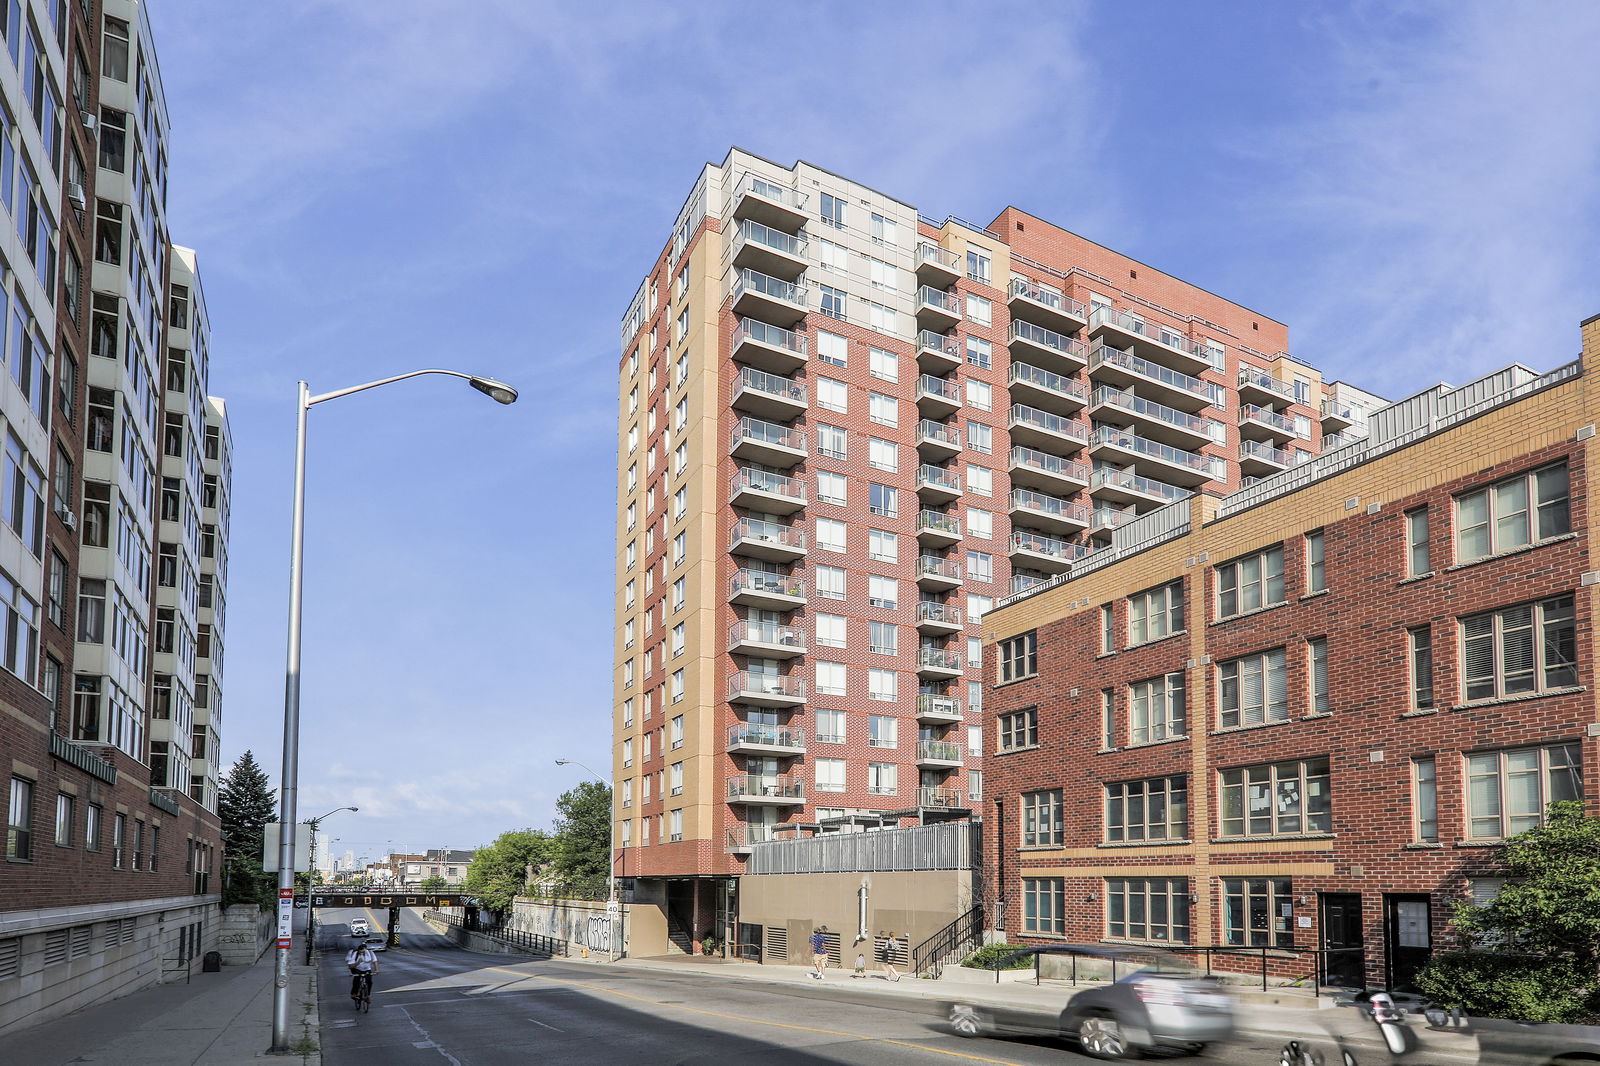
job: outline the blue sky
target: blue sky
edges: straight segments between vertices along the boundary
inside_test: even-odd
[[[150,0],[173,127],[170,217],[175,241],[197,247],[214,329],[212,391],[229,399],[236,449],[224,723],[225,762],[250,747],[276,778],[279,756],[295,381],[323,391],[430,365],[495,375],[517,384],[523,401],[503,409],[449,378],[424,378],[331,403],[311,412],[301,813],[357,804],[327,828],[355,851],[477,845],[510,828],[548,825],[556,796],[582,779],[559,755],[608,771],[617,323],[701,166],[736,144],[786,164],[800,157],[943,216],[986,222],[1010,203],[1290,324],[1293,352],[1337,377],[1396,398],[1440,380],[1460,382],[1515,360],[1545,370],[1577,355],[1579,320],[1600,311],[1600,6],[1592,3],[1037,3],[553,4],[522,0],[280,0],[267,6]]]

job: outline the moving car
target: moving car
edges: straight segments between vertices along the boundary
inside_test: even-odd
[[[366,918],[358,917],[350,921],[349,926],[350,934],[354,936],[367,936],[370,932],[369,924]]]
[[[1110,984],[1080,985],[1057,1013],[1017,1006],[957,1002],[949,1011],[949,1022],[956,1033],[965,1036],[993,1034],[1042,1035],[1074,1040],[1085,1054],[1108,1059],[1134,1058],[1149,1050],[1162,1049],[1198,1052],[1210,1043],[1230,1038],[1234,1031],[1233,1003],[1217,979],[1202,974],[1183,959],[1158,949],[1066,944],[1021,949],[1002,960],[1002,964],[1037,955],[1069,955],[1115,963],[1119,978]]]
[[[366,938],[363,942],[364,946],[376,952],[386,950],[388,942],[386,937],[381,935],[373,935]]]

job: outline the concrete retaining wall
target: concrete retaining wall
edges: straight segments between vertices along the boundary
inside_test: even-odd
[[[249,904],[236,904],[223,911],[217,945],[225,965],[249,965],[257,961],[274,941],[275,921],[272,913]]]

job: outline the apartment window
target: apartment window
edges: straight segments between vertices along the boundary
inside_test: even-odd
[[[1187,838],[1187,786],[1185,776],[1175,776],[1106,784],[1106,840],[1111,842],[1157,840],[1178,840]]]
[[[983,682],[977,681],[968,681],[967,686],[968,710],[971,715],[981,717],[984,705],[984,694],[985,686]]]
[[[818,792],[843,792],[846,788],[846,763],[844,759],[836,758],[817,758],[815,762],[815,787]]]
[[[968,667],[979,668],[982,664],[982,639],[978,637],[967,637],[967,651]]]
[[[1101,694],[1101,727],[1102,731],[1101,746],[1103,750],[1111,750],[1117,747],[1116,719],[1115,714],[1115,689],[1102,689]]]
[[[872,514],[892,518],[898,517],[898,490],[894,487],[871,482],[869,489],[869,509]]]
[[[681,808],[669,812],[668,837],[669,842],[680,842],[683,838],[683,812]]]
[[[1327,590],[1324,555],[1325,551],[1324,532],[1319,530],[1306,534],[1304,540],[1306,575],[1306,590],[1308,594]]]
[[[1183,736],[1187,734],[1185,674],[1179,671],[1129,685],[1128,744],[1149,743]]]
[[[820,301],[820,309],[821,313],[835,319],[842,320],[847,319],[847,297],[845,291],[826,285],[819,285]]]
[[[684,786],[684,763],[680,761],[670,764],[669,773],[670,796],[678,796],[683,794]]]
[[[1411,702],[1412,709],[1427,709],[1435,706],[1431,633],[1427,625],[1407,630]]]
[[[898,402],[895,397],[873,391],[869,396],[869,417],[871,421],[877,424],[892,428],[899,427]]]
[[[872,468],[891,473],[898,472],[899,466],[898,446],[892,442],[876,438],[869,438],[869,464]]]
[[[1003,752],[1036,746],[1038,742],[1037,727],[1037,710],[1031,707],[999,716],[997,724],[998,728],[998,750]]]
[[[1292,917],[1294,904],[1291,880],[1286,878],[1246,879],[1229,879],[1222,880],[1223,904],[1224,943],[1231,945],[1287,948],[1293,945]]]
[[[670,701],[675,703],[681,701],[685,695],[685,679],[683,669],[673,671],[670,684]],[[674,721],[681,723],[681,717]],[[681,741],[681,724],[679,741]]]
[[[989,553],[972,550],[967,550],[966,559],[969,580],[988,582],[994,580],[993,573],[994,556]]]
[[[848,363],[848,343],[845,337],[828,331],[818,330],[816,334],[816,347],[819,360],[834,366],[845,367]]]
[[[820,470],[817,474],[817,493],[819,502],[823,502],[840,506],[847,505],[847,479],[844,475]]]
[[[967,292],[965,296],[965,312],[968,319],[982,326],[992,326],[992,302],[986,298]]]
[[[1310,688],[1310,704],[1312,713],[1321,714],[1329,713],[1331,708],[1328,681],[1328,652],[1326,638],[1317,637],[1308,640],[1307,645]]]
[[[681,622],[673,626],[671,633],[671,653],[675,657],[683,653],[685,648],[686,625]]]
[[[983,730],[981,725],[968,725],[966,729],[967,754],[972,757],[980,757],[984,754],[983,739]]]
[[[684,715],[673,716],[670,722],[670,744],[672,749],[676,749],[682,746],[684,742]]]
[[[687,486],[684,486],[675,491],[673,499],[673,520],[683,519],[687,512]]]
[[[634,701],[632,697],[628,697],[623,701],[622,714],[623,723],[624,727],[632,726],[634,719]]]
[[[1159,639],[1183,631],[1185,626],[1183,588],[1180,581],[1139,593],[1129,598],[1128,615],[1129,643],[1135,645]]]
[[[993,605],[993,598],[989,596],[975,593],[968,593],[966,598],[969,623],[976,625],[981,623],[983,616],[991,610]]]
[[[869,558],[875,561],[890,563],[896,563],[898,559],[898,535],[891,532],[873,529],[869,531]]]
[[[869,350],[870,372],[871,376],[889,382],[897,382],[899,378],[899,356],[894,353],[874,347]]]
[[[1036,631],[1030,631],[999,642],[998,683],[1004,683],[1037,675],[1037,640]]]
[[[873,621],[869,623],[869,650],[875,653],[887,655],[894,655],[898,653],[898,627],[893,623]]]
[[[991,260],[989,256],[980,250],[969,248],[967,255],[967,279],[987,285],[992,284]]]
[[[59,628],[64,628],[65,614],[65,602],[67,597],[68,567],[67,560],[59,553],[52,550],[47,585],[47,616],[50,622]]]
[[[686,597],[686,578],[680,577],[673,582],[672,589],[672,606],[674,610],[680,609],[685,605]],[[630,608],[632,604],[630,596],[629,604]]]
[[[1286,720],[1288,716],[1285,652],[1282,648],[1245,656],[1221,664],[1218,669],[1220,689],[1219,700],[1219,728]]]
[[[992,454],[993,428],[987,425],[969,420],[966,424],[967,442],[970,450],[984,454]]]
[[[897,748],[897,733],[898,720],[892,716],[882,715],[869,715],[869,746],[876,748]]]
[[[814,521],[817,546],[820,550],[842,553],[846,551],[846,523],[838,520],[818,517]]]
[[[623,739],[622,746],[622,764],[624,768],[633,766],[633,737]]]
[[[977,409],[987,411],[992,410],[992,386],[988,383],[971,378],[967,378],[964,384],[964,393],[967,404]]]
[[[967,362],[971,365],[985,369],[991,368],[992,364],[993,346],[991,341],[968,334],[965,338],[965,353]],[[968,389],[972,383],[969,378]]]
[[[1566,743],[1474,754],[1467,758],[1468,813],[1469,837],[1475,839],[1493,839],[1512,836],[1542,824],[1549,803],[1583,798],[1578,743]]]
[[[977,803],[983,799],[983,772],[979,770],[968,770],[967,775],[968,798],[970,802]],[[981,754],[981,739],[978,753]]]
[[[1107,878],[1105,882],[1106,900],[1106,929],[1108,938],[1185,943],[1189,941],[1189,906],[1190,890],[1188,880],[1182,878],[1158,879]]]
[[[1224,836],[1274,836],[1331,832],[1331,809],[1329,789],[1329,761],[1327,757],[1250,766],[1221,771],[1219,777],[1221,796],[1220,832]]]
[[[878,701],[892,702],[898,699],[898,673],[892,670],[873,668],[869,670],[869,698]]]
[[[687,546],[687,531],[681,531],[673,537],[672,560],[674,566],[681,564],[686,558]]]
[[[1456,498],[1456,562],[1466,562],[1514,549],[1571,531],[1568,491],[1568,470],[1564,463],[1518,475]]]
[[[819,377],[817,381],[817,403],[819,407],[838,412],[846,412],[848,405],[848,393],[847,386],[842,382],[831,378]]]
[[[869,606],[891,610],[897,609],[898,599],[898,579],[873,575],[869,577]]]
[[[837,647],[845,647],[847,643],[846,617],[828,613],[819,613],[814,616],[815,643],[820,646]]]
[[[842,199],[828,193],[822,193],[820,197],[820,213],[823,224],[839,229],[845,228],[845,216],[846,202]]]
[[[982,509],[969,507],[966,511],[967,527],[967,532],[970,537],[981,539],[992,539],[993,533],[993,516],[991,512]]]
[[[1063,839],[1062,814],[1062,794],[1060,790],[1043,790],[1022,793],[1021,820],[1021,845],[1025,847],[1044,846],[1061,846]]]
[[[1463,678],[1465,700],[1479,700],[1567,687],[1577,684],[1574,600],[1569,594],[1531,604],[1523,604],[1461,619]]]
[[[124,868],[126,842],[127,838],[127,815],[122,813],[114,814],[112,850],[113,868],[120,869]]]
[[[622,780],[621,795],[621,807],[626,808],[631,807],[633,798],[633,780],[629,779]]]
[[[969,465],[966,469],[967,475],[967,487],[969,492],[975,495],[989,497],[993,496],[993,472],[987,468]]]
[[[1414,577],[1423,575],[1430,572],[1429,550],[1429,531],[1428,512],[1425,507],[1406,512],[1405,518],[1407,549],[1407,576]]]
[[[101,847],[101,827],[103,819],[103,808],[99,805],[90,803],[86,807],[85,836],[84,834],[85,849],[91,851],[99,851]]]
[[[847,438],[846,431],[842,428],[819,423],[817,431],[818,451],[821,456],[834,459],[843,460],[847,458]]]
[[[32,834],[34,783],[26,778],[12,776],[10,784],[6,857],[11,860],[32,861]]]
[[[898,227],[896,221],[883,215],[873,212],[870,218],[870,235],[872,243],[892,247],[896,246],[898,242]]]
[[[1282,546],[1277,546],[1217,567],[1218,608],[1218,619],[1227,618],[1284,601],[1284,588],[1282,567],[1283,557]]]
[[[843,275],[849,271],[849,253],[843,246],[819,237],[814,242],[817,251],[819,268],[823,271]]]
[[[1115,651],[1114,609],[1112,604],[1107,603],[1101,606],[1099,610],[1100,628],[1100,654],[1109,654]]]
[[[846,725],[845,712],[841,710],[819,709],[815,711],[816,739],[819,743],[844,743],[846,738]]]
[[[1431,756],[1413,758],[1412,765],[1414,839],[1419,842],[1435,842],[1439,841],[1438,824],[1436,760]]]
[[[816,687],[819,695],[846,695],[846,679],[845,666],[839,663],[820,661],[814,664]]]
[[[1063,880],[1059,878],[1023,878],[1023,932],[1058,935],[1064,935],[1065,929]]]
[[[811,568],[816,584],[816,592],[819,597],[840,600],[846,599],[846,571],[841,568],[822,565],[818,565]]]

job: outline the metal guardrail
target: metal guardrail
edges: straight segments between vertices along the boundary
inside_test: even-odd
[[[915,975],[926,973],[935,978],[939,977],[944,965],[956,955],[975,950],[980,945],[984,930],[984,910],[979,904],[916,946],[912,952],[911,972]]]
[[[512,929],[488,930],[471,930],[471,934],[521,948],[533,954],[540,954],[550,957],[566,957],[569,953],[569,943],[558,938]],[[424,916],[453,928],[464,929],[464,921],[462,917],[430,909]]]
[[[1314,1000],[1320,997],[1327,973],[1326,957],[1333,955],[1365,952],[1363,947],[1341,948],[1304,948],[1236,945],[1186,945],[1173,943],[1162,946],[1160,950],[1176,955],[1197,954],[1205,955],[1205,976],[1214,976],[1212,961],[1216,954],[1258,957],[1260,961],[1261,987],[1264,992],[1270,989],[1268,967],[1271,960],[1295,959],[1307,954],[1315,957],[1312,990]],[[1142,968],[1143,963],[1135,963],[1112,956],[1108,959],[1092,954],[1085,956],[1070,952],[1071,966],[1066,981],[1075,986],[1079,983],[1078,958],[1087,957],[1097,962],[1110,961],[1110,983],[1118,981],[1120,967]],[[1040,954],[1033,955],[1035,985],[1041,982]],[[1097,984],[1104,984],[1104,977],[1098,974],[1093,977]],[[999,983],[1001,969],[996,965],[993,969]]]
[[[797,873],[852,873],[939,870],[975,870],[981,863],[981,822],[962,820],[910,827],[859,832],[830,832],[808,837],[775,839],[755,844],[744,871],[746,876]]]

